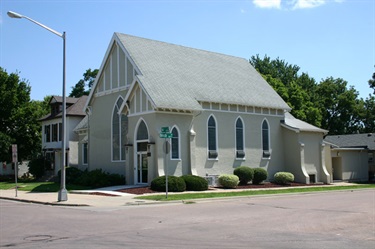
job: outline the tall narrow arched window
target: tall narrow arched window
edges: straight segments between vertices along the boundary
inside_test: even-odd
[[[179,133],[177,128],[175,127],[173,127],[171,133],[172,133],[171,144],[172,151],[171,152],[171,158],[174,159],[178,159],[180,158],[180,154],[179,149],[180,151],[179,140]]]
[[[217,146],[217,132],[216,121],[214,117],[212,116],[210,116],[208,120],[207,126],[208,138],[208,157],[212,159],[216,159],[218,157]]]
[[[127,116],[123,114],[119,113],[120,108],[123,102],[123,98],[119,97],[115,104],[113,111],[112,118],[112,160],[114,161],[125,160],[125,145],[124,147],[126,137],[128,122]]]
[[[241,118],[238,118],[236,122],[236,158],[243,158],[245,157],[244,146],[244,130],[243,123]]]
[[[264,120],[262,124],[262,143],[263,153],[263,157],[268,158],[270,157],[270,141],[269,130],[269,126],[267,120]]]

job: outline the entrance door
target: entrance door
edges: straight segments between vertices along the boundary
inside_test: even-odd
[[[141,184],[148,183],[148,167],[147,148],[147,143],[138,143],[137,150],[138,148],[137,155],[136,175],[137,181],[136,179],[136,183]]]
[[[148,183],[148,169],[147,156],[147,152],[138,152],[137,159],[137,174],[138,182],[139,184]]]

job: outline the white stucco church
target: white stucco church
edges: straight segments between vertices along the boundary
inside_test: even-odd
[[[261,167],[267,170],[270,178],[278,171],[286,171],[294,173],[296,181],[306,183],[320,182],[329,183],[330,178],[325,166],[325,145],[322,138],[327,131],[294,118],[290,113],[291,109],[253,67],[246,59],[118,33],[114,33],[85,106],[86,116],[74,130],[79,136],[79,167],[91,170],[100,168],[108,172],[125,175],[128,184],[149,184],[155,177],[167,174],[178,176],[188,174],[204,176],[233,173],[234,168],[240,166]],[[163,148],[165,138],[159,137],[163,127],[169,127],[171,151],[166,157]],[[164,165],[168,165],[167,173]]]

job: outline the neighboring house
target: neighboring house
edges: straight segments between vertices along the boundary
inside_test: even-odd
[[[305,183],[330,182],[325,166],[323,136],[328,132],[296,119],[288,113],[291,109],[253,67],[246,59],[122,34],[114,33],[87,101],[85,109],[88,116],[75,128],[80,140],[80,163],[83,168],[86,164],[89,170],[100,168],[108,172],[125,175],[128,184],[149,184],[155,177],[167,174],[179,176],[189,174],[204,176],[232,173],[235,168],[240,166],[261,167],[267,170],[271,180],[278,171],[289,171],[296,175],[296,180]],[[162,128],[166,126],[172,138],[166,139],[160,135]],[[170,153],[165,155],[165,140],[171,141]]]
[[[58,96],[52,96],[49,102],[51,109],[51,113],[40,119],[42,126],[42,147],[44,155],[52,162],[52,169],[56,175],[61,168],[62,154],[61,150],[62,148],[62,97]],[[81,120],[85,117],[84,106],[87,100],[87,96],[83,96],[79,98],[74,98],[66,97],[66,165],[78,166],[78,135],[74,133],[74,129]]]
[[[327,167],[332,177],[332,180],[359,181],[371,180],[374,179],[375,169],[374,155],[375,149],[375,135],[371,133],[367,134],[334,135],[325,137],[325,143],[329,144],[331,148],[331,157],[328,158]]]

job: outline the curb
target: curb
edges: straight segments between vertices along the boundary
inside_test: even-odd
[[[0,196],[0,199],[15,201],[27,203],[40,204],[44,205],[57,206],[63,206],[80,207],[80,206],[85,207],[89,206],[91,205],[83,204],[77,204],[61,203],[45,202],[41,201],[29,200],[23,199],[19,199],[15,197],[4,197]]]

